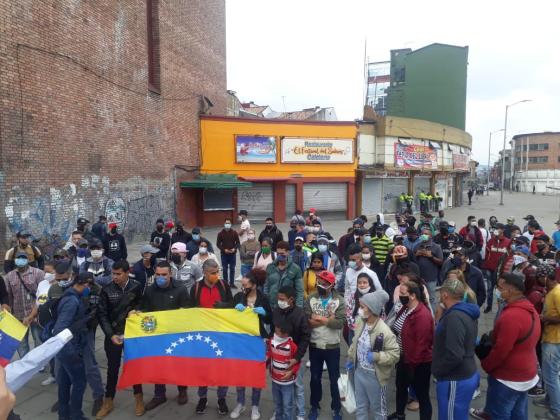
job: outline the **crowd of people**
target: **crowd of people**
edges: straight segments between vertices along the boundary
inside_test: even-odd
[[[49,375],[42,384],[58,384],[58,401],[51,409],[62,419],[83,419],[82,401],[87,385],[91,388],[94,402],[91,414],[101,420],[113,411],[123,347],[125,321],[130,314],[197,307],[251,310],[258,316],[261,336],[267,347],[267,360],[275,409],[273,419],[317,419],[321,409],[323,371],[327,370],[330,392],[330,410],[334,420],[342,418],[338,381],[341,365],[347,369],[355,394],[357,419],[405,419],[406,410],[418,410],[421,420],[432,418],[430,387],[435,380],[439,419],[462,419],[524,419],[528,419],[528,397],[536,397],[533,403],[548,409],[542,419],[560,419],[560,291],[558,280],[560,221],[551,237],[531,214],[523,227],[516,226],[513,216],[501,223],[494,215],[487,220],[470,215],[460,229],[439,210],[436,217],[424,210],[418,221],[406,205],[390,224],[379,213],[368,228],[368,218],[360,215],[340,238],[333,238],[314,208],[306,217],[298,210],[291,220],[286,236],[269,217],[259,235],[251,226],[248,211],[241,210],[237,221],[226,218],[214,244],[196,226],[189,233],[181,223],[158,219],[149,241],[140,249],[141,259],[129,264],[126,243],[116,224],[108,224],[103,215],[89,230],[86,218],[79,218],[67,245],[48,256],[30,242],[29,232],[18,232],[16,245],[7,251],[4,262],[5,277],[0,280],[0,304],[29,328],[18,350],[20,358],[30,350],[30,335],[35,346],[68,327],[75,335],[48,367]],[[137,417],[167,402],[166,384],[155,385],[153,398],[145,403],[142,383],[133,386]],[[226,402],[228,387],[217,387],[218,414],[238,418],[246,411],[246,389],[237,387],[235,407],[230,411]],[[95,357],[95,339],[98,326],[103,331],[108,375],[104,382]],[[484,409],[469,409],[471,400],[479,394],[480,380],[476,357],[489,378]],[[485,313],[495,312],[494,328],[489,334],[479,334],[478,323],[481,307]],[[251,389],[250,419],[259,420],[261,389]],[[199,387],[195,412],[203,415],[208,405],[207,387]],[[396,399],[395,410],[388,410],[388,385],[394,370]],[[178,405],[188,403],[187,387],[178,385]],[[306,369],[311,373],[308,386],[303,382]],[[238,260],[241,275],[236,278]]]

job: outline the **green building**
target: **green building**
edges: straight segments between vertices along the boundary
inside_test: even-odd
[[[425,120],[442,124],[465,130],[468,47],[461,47],[435,43],[414,51],[407,49],[391,50],[390,78],[391,82],[387,90],[387,115]]]

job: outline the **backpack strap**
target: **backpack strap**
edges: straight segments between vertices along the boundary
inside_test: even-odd
[[[531,326],[528,333],[524,336],[516,341],[515,344],[516,345],[521,344],[527,340],[528,339],[529,339],[532,334],[534,330],[535,321],[535,317],[533,312],[531,312]]]

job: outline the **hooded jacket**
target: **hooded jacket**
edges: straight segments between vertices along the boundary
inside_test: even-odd
[[[520,299],[506,305],[497,320],[492,335],[493,346],[489,354],[481,362],[482,368],[490,375],[499,380],[523,382],[533,379],[537,374],[537,359],[535,349],[541,334],[541,326],[539,320],[539,316],[530,301],[526,299]],[[532,333],[528,336],[532,323],[532,316],[534,320]],[[521,344],[516,342],[527,337]]]
[[[460,231],[459,234],[465,240],[470,240],[474,239],[475,247],[476,245],[477,250],[481,250],[483,246],[484,241],[483,240],[482,234],[478,226],[465,225]],[[471,233],[471,229],[473,230],[472,234],[474,234],[474,238],[470,238]]]
[[[264,229],[263,230],[260,234],[258,238],[259,243],[261,243],[264,238],[270,238],[272,242],[271,247],[273,251],[276,251],[276,247],[278,243],[278,242],[283,241],[283,236],[282,232],[278,229],[276,225],[273,225],[273,226],[270,230]]]
[[[493,235],[486,245],[486,256],[482,268],[487,270],[496,271],[498,268],[501,258],[509,253],[511,244],[511,240],[506,237],[499,238]]]
[[[475,373],[477,369],[474,350],[478,332],[477,321],[480,316],[480,311],[477,305],[469,303],[460,302],[445,311],[436,328],[433,351],[432,373],[438,380],[457,381],[469,378]]]

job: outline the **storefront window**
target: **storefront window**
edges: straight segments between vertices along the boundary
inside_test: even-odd
[[[225,189],[208,189],[203,192],[204,211],[221,210],[229,210],[233,209],[233,191]]]

